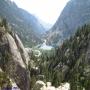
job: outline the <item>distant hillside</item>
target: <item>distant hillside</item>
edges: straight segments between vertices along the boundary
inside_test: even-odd
[[[50,30],[50,29],[53,25],[49,23],[47,23],[43,21],[40,19],[39,18],[39,22],[42,24],[46,31]]]
[[[46,33],[49,44],[60,44],[63,40],[67,38],[71,35],[76,31],[78,27],[88,23],[90,23],[90,0],[70,0],[65,7],[60,16],[55,24],[51,29],[49,32]]]
[[[40,37],[43,32],[45,31],[43,27],[35,17],[26,11],[17,7],[17,5],[13,2],[12,2],[9,0],[0,0],[0,16],[6,18],[7,20],[13,28],[14,31],[17,32],[17,33],[21,38],[23,42],[26,46],[31,46],[36,44],[37,42],[37,44],[41,42],[41,38],[40,40],[41,37]]]

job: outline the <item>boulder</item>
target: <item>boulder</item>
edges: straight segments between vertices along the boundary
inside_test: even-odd
[[[47,82],[47,86],[46,90],[55,90],[57,89],[53,86],[51,86],[51,82]]]
[[[59,90],[70,90],[70,83],[66,82],[67,83],[63,83],[56,89]]]
[[[34,85],[33,90],[41,90],[42,87],[46,85],[45,84],[43,81],[39,80],[37,82],[36,80],[35,87]]]

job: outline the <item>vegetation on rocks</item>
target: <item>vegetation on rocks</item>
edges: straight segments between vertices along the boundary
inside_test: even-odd
[[[7,75],[6,73],[2,72],[0,72],[0,86],[1,90],[6,89],[7,90],[11,88],[12,86],[10,80],[10,79]]]

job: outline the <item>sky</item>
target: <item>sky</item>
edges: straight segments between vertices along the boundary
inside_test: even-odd
[[[24,9],[31,13],[32,14],[33,14],[40,19],[46,23],[53,24],[54,24],[59,16],[60,16],[61,12],[65,6],[66,4],[69,0],[12,0],[10,1],[14,1],[19,7]]]

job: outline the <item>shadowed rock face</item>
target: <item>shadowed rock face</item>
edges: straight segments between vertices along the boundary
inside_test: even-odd
[[[5,71],[9,76],[9,77],[13,79],[21,90],[30,90],[29,87],[30,83],[28,82],[30,81],[29,72],[26,66],[26,61],[29,61],[29,57],[26,51],[25,50],[23,45],[18,36],[15,34],[15,38],[7,32],[4,31],[4,28],[0,28],[0,36],[1,34],[0,41],[0,58],[1,56],[0,62],[0,66],[4,72]]]

